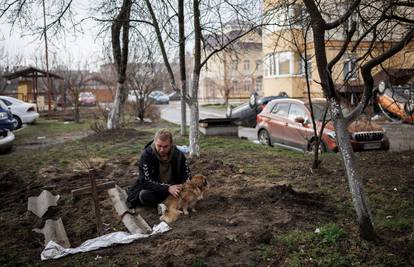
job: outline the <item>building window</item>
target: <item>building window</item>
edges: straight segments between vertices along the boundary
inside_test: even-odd
[[[293,53],[291,52],[281,52],[279,53],[273,53],[266,56],[264,60],[264,75],[268,77],[273,76],[286,76],[293,75]]]
[[[246,91],[250,91],[252,84],[252,79],[250,78],[245,78],[244,81],[244,90]]]
[[[286,75],[290,74],[290,54],[286,53],[281,53],[280,55],[279,53],[278,64],[277,62],[279,69],[279,75]]]
[[[244,60],[244,71],[247,72],[250,70],[250,60]]]
[[[232,70],[238,70],[238,61],[236,60],[232,60]]]
[[[258,78],[257,77],[256,82],[255,88],[256,92],[261,92],[262,90],[262,78]]]
[[[233,80],[232,83],[233,89],[236,90],[237,90],[238,86],[238,81],[237,80]]]
[[[358,75],[356,63],[356,59],[353,57],[352,57],[344,60],[343,75],[344,80],[356,80],[358,77]]]

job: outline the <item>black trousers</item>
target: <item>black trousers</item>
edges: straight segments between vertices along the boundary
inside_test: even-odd
[[[168,197],[169,193],[159,192],[148,190],[143,189],[135,193],[138,194],[134,197],[132,197],[128,196],[127,204],[128,208],[133,208],[137,206],[155,206],[160,203],[162,202]],[[134,199],[134,201],[133,202],[130,200]]]

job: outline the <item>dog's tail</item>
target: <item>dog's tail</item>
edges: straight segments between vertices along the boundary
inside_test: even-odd
[[[160,218],[161,221],[165,221],[166,223],[170,223],[176,221],[178,217],[178,216],[183,212],[179,210],[174,208],[170,208],[172,209],[168,209]]]

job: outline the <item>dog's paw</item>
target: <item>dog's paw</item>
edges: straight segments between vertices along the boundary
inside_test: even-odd
[[[188,210],[184,209],[186,210],[183,210],[184,215],[188,215],[189,214]]]
[[[191,212],[196,212],[196,210],[197,209],[193,208],[192,207]]]

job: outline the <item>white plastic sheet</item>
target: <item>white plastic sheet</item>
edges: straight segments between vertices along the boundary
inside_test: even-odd
[[[170,230],[171,229],[167,223],[163,222],[159,224],[154,226],[151,233],[147,234],[131,234],[127,232],[117,232],[111,233],[92,239],[86,241],[76,248],[65,248],[54,242],[50,241],[42,252],[41,257],[42,260],[57,259],[65,256],[70,254],[74,254],[82,252],[86,252],[108,247],[117,244],[127,244],[132,242],[138,239],[146,238],[152,235],[159,234]]]

